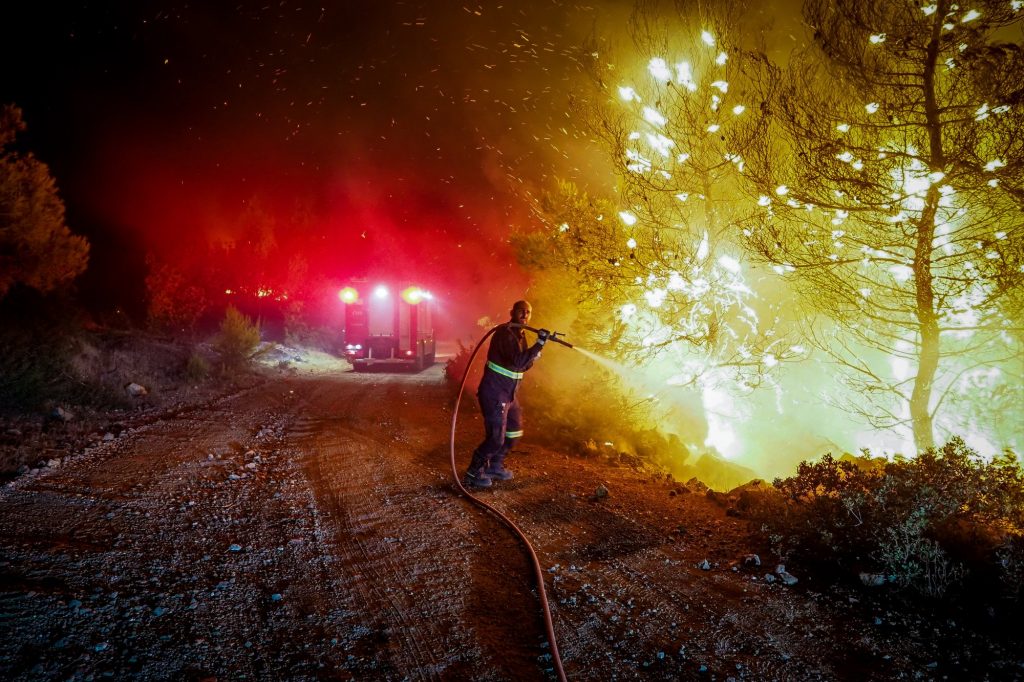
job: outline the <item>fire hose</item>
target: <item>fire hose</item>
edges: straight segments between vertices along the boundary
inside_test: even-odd
[[[487,339],[499,329],[500,325],[489,330],[475,346],[469,358],[461,380],[458,394],[453,408],[450,439],[450,447],[452,474],[459,491],[472,502],[495,515],[509,527],[523,543],[532,561],[545,623],[545,627],[555,671],[562,682],[567,680],[557,646],[550,609],[546,593],[542,569],[536,553],[523,531],[509,518],[499,510],[471,494],[462,484],[455,461],[455,438],[457,418],[461,399],[470,368],[477,353]],[[572,344],[557,338],[560,333],[551,331],[546,339],[573,349]],[[517,323],[509,323],[510,327],[525,329],[539,334],[538,329]]]

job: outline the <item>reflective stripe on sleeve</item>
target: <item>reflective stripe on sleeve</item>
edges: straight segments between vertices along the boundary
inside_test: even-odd
[[[491,361],[487,361],[486,366],[489,369],[499,374],[513,379],[520,380],[524,377],[522,372],[515,372],[507,369]]]

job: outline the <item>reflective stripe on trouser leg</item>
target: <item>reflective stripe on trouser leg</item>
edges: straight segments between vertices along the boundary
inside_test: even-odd
[[[502,450],[505,439],[506,421],[509,410],[509,403],[494,399],[481,395],[479,401],[484,421],[485,437],[474,452],[470,469],[475,470],[488,465],[496,455]]]
[[[517,439],[522,436],[523,432],[522,425],[522,414],[520,405],[518,399],[514,399],[508,407],[505,422],[504,438],[500,450],[492,457],[491,464],[492,467],[500,467],[503,463],[506,456],[512,449]]]

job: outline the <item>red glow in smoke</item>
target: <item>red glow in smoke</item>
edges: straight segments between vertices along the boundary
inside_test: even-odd
[[[508,302],[522,296],[526,283],[507,241],[509,219],[492,189],[483,195],[479,187],[431,186],[432,169],[337,168],[330,172],[298,163],[295,158],[241,139],[217,149],[155,144],[122,138],[105,153],[108,161],[94,177],[93,208],[159,259],[191,271],[216,268],[216,291],[251,292],[261,288],[315,305],[325,305],[323,291],[357,277],[380,277],[420,282],[438,296],[440,308],[447,309],[458,327],[470,326],[479,317],[507,309]]]

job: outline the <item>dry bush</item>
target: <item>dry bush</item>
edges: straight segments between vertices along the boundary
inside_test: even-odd
[[[72,361],[75,375],[91,385],[100,386],[124,406],[140,403],[139,399],[131,399],[126,396],[124,388],[127,383],[136,383],[145,386],[151,395],[141,402],[148,402],[163,391],[174,391],[184,380],[196,382],[192,372],[189,346],[141,331],[123,332],[109,331],[85,335]],[[199,361],[206,362],[196,349],[192,351]]]
[[[35,411],[55,402],[102,403],[110,397],[103,391],[99,390],[76,372],[73,360],[82,347],[83,339],[79,312],[69,300],[56,295],[44,296],[25,288],[16,288],[0,305],[0,408]]]
[[[453,397],[458,393],[459,387],[468,366],[474,347],[464,345],[461,340],[457,340],[459,351],[448,359],[444,368],[444,376],[446,384]],[[481,347],[474,361],[474,366],[469,368],[469,374],[466,378],[465,390],[467,394],[475,391],[482,374],[482,369],[487,350],[486,345]]]

